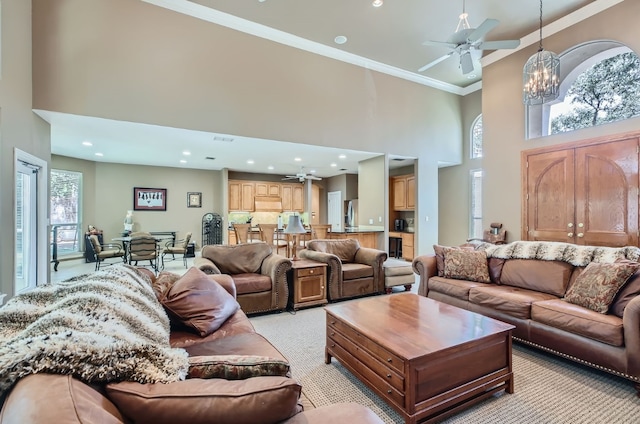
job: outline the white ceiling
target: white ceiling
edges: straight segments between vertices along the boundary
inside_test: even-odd
[[[194,0],[142,0],[147,2],[285,44],[459,94],[467,94],[480,88],[481,64],[476,62],[473,79],[461,74],[455,55],[422,73],[416,73],[420,67],[446,54],[447,48],[421,45],[426,40],[444,41],[455,31],[464,0],[385,0],[382,7],[374,8],[369,0]],[[236,171],[294,175],[303,165],[307,172],[314,169],[319,176],[327,177],[344,173],[357,173],[357,162],[379,155],[374,152],[360,152],[202,132],[117,121],[45,111],[35,111],[51,124],[52,153],[94,161],[218,170],[224,168]],[[534,0],[466,0],[465,5],[470,25],[475,28],[487,18],[498,19],[501,23],[486,36],[486,40],[521,39],[520,49],[538,42],[539,3]],[[543,10],[545,29],[546,36],[624,0],[546,0]],[[485,65],[512,52],[504,50],[486,55],[481,61]],[[340,46],[333,40],[340,35],[346,36],[348,41]],[[394,167],[412,163],[405,160],[390,163]],[[83,146],[82,141],[90,141],[94,146]],[[183,156],[184,150],[192,152],[190,156]],[[340,159],[338,154],[346,154],[346,159]],[[246,163],[249,159],[257,160],[254,164]],[[234,141],[217,141],[221,138]]]

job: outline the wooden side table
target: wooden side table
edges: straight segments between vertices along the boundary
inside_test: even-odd
[[[289,305],[295,310],[302,307],[314,306],[327,304],[327,291],[326,286],[327,268],[327,264],[311,260],[303,259],[292,261],[292,268],[287,274],[290,294]]]

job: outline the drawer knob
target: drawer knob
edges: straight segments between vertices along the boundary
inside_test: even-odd
[[[387,374],[387,378],[391,378],[392,377],[391,374]]]
[[[387,362],[391,363],[392,362],[392,358],[388,358],[387,361]]]
[[[336,346],[335,344],[331,344],[331,346],[332,348]]]
[[[310,270],[309,273],[312,274],[314,273],[314,270]]]
[[[387,394],[391,394],[393,392],[390,390],[391,389],[387,390]]]
[[[331,336],[334,336],[335,334],[335,332],[331,332]]]

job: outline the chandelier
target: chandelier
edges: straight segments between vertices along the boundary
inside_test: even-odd
[[[560,61],[558,57],[555,53],[544,50],[542,44],[542,0],[540,0],[540,39],[538,52],[529,58],[523,69],[523,102],[527,105],[539,105],[556,99],[559,95],[559,83]]]

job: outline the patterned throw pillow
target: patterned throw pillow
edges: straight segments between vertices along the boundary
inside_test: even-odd
[[[189,357],[189,369],[187,378],[221,378],[229,380],[241,380],[258,376],[288,376],[290,369],[289,363],[283,360],[264,356],[244,355],[215,355],[213,356],[197,356]]]
[[[486,251],[474,251],[463,249],[444,248],[444,273],[443,277],[457,279],[475,281],[485,283],[491,283],[488,268]]]
[[[600,313],[606,314],[613,300],[620,289],[633,274],[638,269],[638,265],[626,263],[597,263],[591,262],[584,270],[566,292],[564,300]]]

